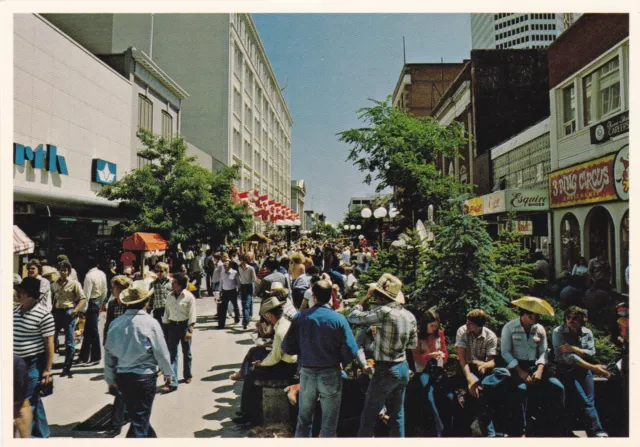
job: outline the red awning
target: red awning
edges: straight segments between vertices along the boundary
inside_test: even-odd
[[[147,233],[137,232],[125,239],[123,243],[123,247],[125,250],[144,251],[160,251],[168,249],[168,243],[158,233]]]

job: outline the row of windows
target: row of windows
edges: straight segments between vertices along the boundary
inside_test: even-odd
[[[496,49],[507,49],[517,45],[531,41],[538,41],[555,40],[556,37],[553,35],[535,35],[531,36],[525,36],[520,38],[514,39],[508,42],[496,45]],[[547,45],[540,45],[538,46],[533,46],[530,48],[545,48]]]
[[[582,127],[585,127],[605,117],[621,110],[621,79],[619,57],[616,56],[587,75],[579,78],[570,85],[562,89],[562,116],[563,128],[560,136],[568,136],[578,129],[577,116],[579,112],[576,89],[580,89],[580,100],[579,103],[582,115]]]
[[[495,40],[500,40],[507,37],[510,37],[523,32],[529,31],[529,25],[526,25],[515,29],[506,31],[497,35]]]
[[[556,24],[532,24],[531,26],[533,30],[556,30]]]
[[[153,104],[151,100],[144,95],[140,94],[138,104],[138,127],[149,131],[153,133]],[[164,138],[171,139],[173,136],[173,117],[166,111],[162,110],[161,135]]]
[[[500,23],[494,25],[494,30],[502,29],[529,20],[530,16],[532,20],[553,20],[556,16],[553,14],[524,14],[526,15],[521,15],[507,21]],[[498,20],[505,17],[513,15],[514,14],[499,14],[494,16],[494,20]]]

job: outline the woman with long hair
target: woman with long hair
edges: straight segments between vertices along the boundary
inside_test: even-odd
[[[300,276],[304,274],[306,270],[305,265],[302,263],[305,259],[301,252],[297,252],[292,254],[290,258],[290,263],[289,267],[288,272],[291,278],[292,283]]]

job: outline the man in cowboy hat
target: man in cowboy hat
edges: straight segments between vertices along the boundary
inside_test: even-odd
[[[370,284],[368,294],[353,309],[348,318],[349,323],[376,327],[374,350],[375,371],[369,385],[358,433],[358,437],[372,437],[378,416],[386,401],[389,418],[390,437],[404,437],[404,397],[409,378],[409,370],[405,352],[416,347],[418,342],[416,318],[411,313],[402,307],[405,301],[402,291],[402,282],[394,276],[386,273],[376,283]],[[374,296],[378,306],[368,311],[363,311],[363,305]]]
[[[534,408],[534,405],[527,405],[527,400],[537,396],[543,407],[549,407],[557,411],[558,418],[550,418],[552,435],[562,435],[564,428],[561,419],[564,403],[564,385],[556,378],[543,376],[547,360],[547,351],[548,345],[546,332],[544,327],[538,323],[538,315],[554,316],[553,307],[543,299],[527,296],[511,302],[520,309],[520,317],[509,322],[503,327],[501,334],[501,354],[512,376],[504,382],[513,389],[511,394],[519,410],[515,419],[514,434],[520,436],[525,436],[527,428],[527,408]]]
[[[313,287],[312,307],[298,312],[293,319],[291,327],[282,345],[282,350],[291,355],[298,355],[298,360],[301,366],[300,373],[299,411],[295,437],[309,437],[311,433],[311,425],[318,398],[322,409],[322,417],[320,434],[323,438],[336,437],[337,424],[342,397],[342,379],[340,363],[346,364],[353,360],[358,360],[366,374],[372,369],[358,358],[358,348],[352,331],[345,317],[331,309],[329,305],[331,298],[331,284],[324,280],[319,280]]]
[[[156,438],[156,434],[150,423],[151,412],[156,390],[158,367],[164,372],[166,381],[170,383],[174,375],[167,346],[161,326],[147,311],[149,297],[153,294],[140,285],[128,288],[120,294],[120,300],[127,308],[125,314],[111,322],[105,347],[105,364],[104,375],[111,394],[121,393],[132,423],[126,437],[141,438]]]
[[[271,353],[263,360],[253,362],[254,369],[245,375],[241,401],[241,415],[232,421],[239,424],[250,422],[255,424],[259,423],[259,414],[261,391],[255,384],[256,380],[265,380],[269,379],[290,380],[297,370],[297,356],[288,354],[282,351],[281,345],[291,325],[290,321],[283,317],[283,308],[284,300],[279,300],[275,295],[261,303],[260,314],[268,323],[274,327],[274,336]],[[281,289],[280,297],[286,299],[287,293],[286,289]]]

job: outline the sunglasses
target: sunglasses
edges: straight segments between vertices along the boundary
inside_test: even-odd
[[[566,319],[568,321],[580,321],[580,317],[576,316],[567,316]]]

